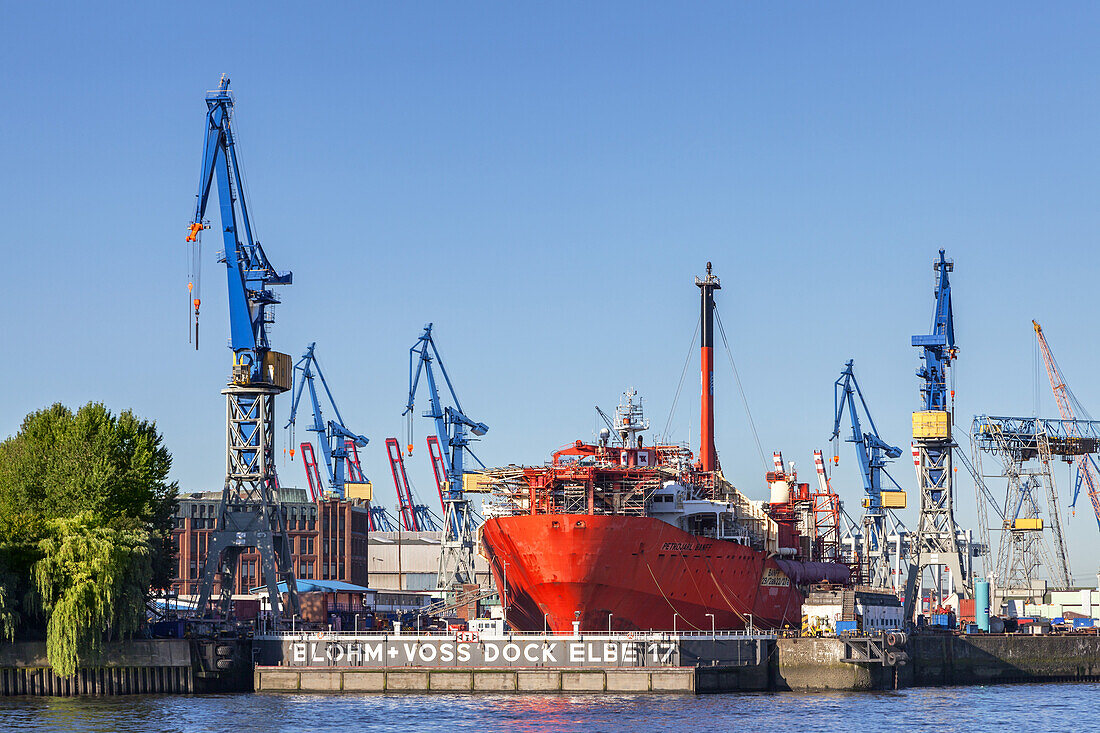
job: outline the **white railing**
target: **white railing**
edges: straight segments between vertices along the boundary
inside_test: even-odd
[[[581,631],[576,635],[572,631],[560,632],[510,632],[420,631],[403,629],[398,633],[379,631],[345,632],[311,630],[271,631],[256,634],[254,638],[258,639],[311,641],[316,640],[346,641],[390,639],[448,639],[459,637],[467,641],[516,639],[533,640],[544,639],[548,640],[575,639],[648,642],[652,641],[709,640],[741,640],[774,639],[776,634],[744,630],[691,631],[655,631],[633,632]]]

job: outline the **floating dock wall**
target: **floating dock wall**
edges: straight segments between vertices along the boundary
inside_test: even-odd
[[[255,691],[272,692],[448,692],[621,692],[625,693],[664,692],[692,693],[696,691],[694,670],[690,668],[644,669],[516,669],[397,668],[372,670],[357,668],[300,669],[284,667],[256,667],[254,674]]]

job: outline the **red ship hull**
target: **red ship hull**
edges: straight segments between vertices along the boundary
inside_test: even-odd
[[[500,517],[487,520],[482,529],[482,545],[499,587],[507,587],[508,624],[517,630],[571,631],[574,619],[579,617],[581,630],[613,629],[617,631],[743,629],[751,618],[754,628],[798,627],[800,622],[803,597],[791,579],[766,554],[740,544],[695,536],[657,519],[615,515],[542,514]]]

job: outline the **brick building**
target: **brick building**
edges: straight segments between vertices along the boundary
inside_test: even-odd
[[[293,569],[297,578],[317,580],[338,580],[361,586],[368,586],[368,545],[369,505],[363,501],[328,499],[316,503],[306,501],[305,490],[282,488],[283,510],[292,551]],[[178,553],[178,571],[172,587],[182,596],[196,596],[199,592],[210,533],[214,527],[221,491],[188,494],[180,498],[173,537]],[[251,549],[241,555],[238,562],[234,595],[243,595],[263,583],[259,553]]]

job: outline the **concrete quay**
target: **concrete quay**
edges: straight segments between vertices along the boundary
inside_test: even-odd
[[[258,692],[402,692],[425,693],[486,692],[637,693],[696,693],[696,677],[694,668],[646,669],[578,669],[574,668],[500,669],[413,668],[370,670],[358,668],[329,668],[316,670],[281,667],[256,667],[254,673],[254,689]]]

